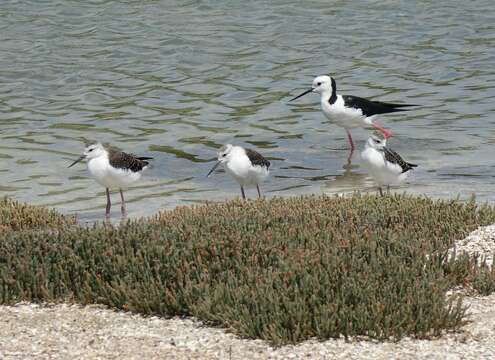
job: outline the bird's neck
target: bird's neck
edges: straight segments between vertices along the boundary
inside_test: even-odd
[[[327,103],[331,105],[333,105],[337,100],[337,96],[335,91],[329,90],[327,90],[321,93],[321,102],[323,103]]]
[[[100,162],[101,161],[109,161],[108,153],[105,152],[95,157],[90,159],[90,161],[92,160]]]

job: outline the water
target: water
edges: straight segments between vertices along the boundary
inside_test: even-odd
[[[348,167],[345,132],[327,122],[320,111],[318,97],[312,94],[288,105],[287,101],[308,87],[316,74],[331,73],[336,77],[339,92],[382,100],[422,104],[417,110],[382,117],[379,122],[397,135],[388,143],[409,161],[420,165],[403,189],[440,198],[458,194],[463,198],[475,193],[481,201],[494,201],[495,58],[495,8],[491,0],[465,1],[304,1],[239,2],[231,1],[43,1],[3,1],[0,14],[0,195],[56,208],[65,213],[78,213],[83,220],[101,220],[105,203],[104,190],[89,177],[85,165],[67,168],[88,141],[103,141],[137,154],[155,156],[154,165],[139,184],[127,191],[130,216],[146,215],[177,205],[219,200],[239,195],[239,187],[222,172],[206,178],[218,147],[229,142],[256,148],[273,162],[272,177],[261,188],[269,196],[285,196],[304,193],[329,193],[372,189],[373,184],[366,176],[357,155]],[[352,131],[359,148],[363,147],[367,131]],[[250,189],[247,196],[255,196],[256,190]],[[112,208],[116,218],[120,208]]]

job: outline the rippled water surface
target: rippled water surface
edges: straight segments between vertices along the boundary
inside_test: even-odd
[[[272,1],[268,2],[202,1],[30,1],[3,1],[0,10],[0,193],[23,201],[55,207],[66,213],[79,213],[83,220],[100,219],[105,208],[104,190],[91,179],[84,164],[68,169],[68,165],[81,153],[86,142],[98,140],[136,154],[154,156],[154,167],[147,171],[141,182],[127,191],[130,216],[148,215],[161,208],[239,196],[239,187],[222,172],[206,178],[218,147],[228,142],[256,148],[273,162],[272,175],[261,188],[269,196],[373,189],[360,163],[358,151],[348,166],[345,132],[325,120],[314,93],[290,104],[286,101],[309,86],[314,75],[330,72],[336,79],[340,93],[422,105],[416,111],[384,116],[378,121],[397,135],[388,143],[408,160],[420,165],[403,189],[440,197],[456,194],[466,197],[475,192],[480,200],[495,201],[494,167],[495,137],[495,7],[492,1]],[[354,130],[354,137],[361,149],[368,134],[365,130]],[[120,208],[112,208],[116,218]]]

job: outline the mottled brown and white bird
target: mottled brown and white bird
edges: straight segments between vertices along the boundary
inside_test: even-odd
[[[121,213],[123,218],[127,215],[125,202],[123,192],[128,186],[140,179],[142,171],[148,166],[149,161],[153,157],[138,157],[134,155],[104,147],[101,143],[96,143],[85,148],[83,155],[71,164],[69,168],[81,161],[87,159],[88,170],[92,176],[98,183],[106,188],[107,202],[105,216],[109,219],[111,206],[110,193],[110,189],[115,188],[119,189],[121,197]]]
[[[400,155],[388,147],[386,145],[386,139],[382,139],[377,136],[373,135],[367,140],[365,148],[361,154],[363,160],[363,164],[368,170],[371,175],[378,185],[380,195],[383,195],[382,186],[388,186],[401,183],[406,179],[408,172],[418,165],[404,161]]]
[[[257,152],[251,149],[247,149],[240,146],[236,146],[229,144],[227,144],[220,149],[218,153],[218,160],[206,177],[209,177],[218,166],[222,164],[226,171],[240,186],[243,199],[246,199],[244,188],[245,186],[256,185],[259,197],[261,198],[261,193],[259,184],[266,179],[269,173],[270,162]]]

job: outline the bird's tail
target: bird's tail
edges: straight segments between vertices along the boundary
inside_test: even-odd
[[[418,166],[417,164],[407,163],[406,162],[406,167],[404,167],[402,173],[404,173]]]
[[[142,161],[144,165],[143,168],[143,170],[152,167],[152,164],[151,166],[149,161],[146,160],[151,160],[154,158],[152,157],[135,157],[138,159]]]
[[[389,107],[394,108],[411,107],[418,106],[420,105],[414,104],[404,104],[394,103],[384,102],[382,103]]]

